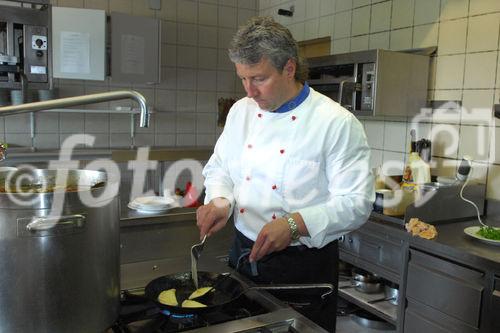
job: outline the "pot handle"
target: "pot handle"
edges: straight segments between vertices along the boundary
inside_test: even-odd
[[[324,299],[334,291],[334,287],[332,284],[324,283],[317,284],[282,284],[266,285],[262,285],[252,286],[247,289],[268,290],[287,290],[308,289],[327,289],[327,291],[322,294],[320,298]]]
[[[86,221],[86,216],[79,214],[73,214],[75,215],[59,216],[34,217],[31,222],[26,225],[26,229],[31,232],[48,231],[56,229],[65,228],[81,228],[85,225]]]

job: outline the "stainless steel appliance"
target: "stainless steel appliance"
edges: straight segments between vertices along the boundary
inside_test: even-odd
[[[429,67],[429,56],[418,54],[376,49],[372,50],[310,58],[308,62],[310,72],[308,82],[311,87],[338,102],[357,116],[408,116],[417,114],[426,104]]]
[[[326,331],[279,300],[268,292],[260,290],[250,290],[234,301],[209,312],[183,313],[175,313],[160,309],[153,303],[137,296],[145,293],[143,288],[122,291],[120,317],[107,333],[144,332],[200,332],[213,333],[226,332],[278,332],[321,333]],[[227,256],[217,258],[211,257],[204,257],[202,266],[210,268],[215,271],[228,271],[226,264]],[[235,272],[230,273],[240,281],[245,289],[253,284]]]
[[[55,170],[34,169],[0,173],[2,188],[0,195],[0,292],[0,332],[46,333],[63,332],[102,332],[115,321],[119,310],[120,277],[119,264],[119,203],[117,194],[106,195],[106,188],[96,186],[103,181],[109,186],[118,186],[118,180],[112,179],[103,172],[84,170],[68,170],[68,183],[54,183],[57,179]],[[12,190],[5,184],[21,184],[23,191],[35,191],[15,198],[30,201],[27,206],[11,198]],[[53,216],[49,215],[52,202],[63,199],[61,215]],[[84,194],[99,198],[99,207],[85,205],[80,198]],[[61,192],[49,192],[53,186],[66,188]],[[78,184],[78,192],[73,191]],[[90,186],[81,187],[82,183]]]
[[[34,89],[50,89],[51,70],[50,14],[50,0],[24,1],[2,1],[0,8],[0,88],[21,89],[27,85]]]

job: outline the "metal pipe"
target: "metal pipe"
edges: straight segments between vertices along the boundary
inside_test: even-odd
[[[140,105],[140,127],[149,127],[149,113],[144,96],[136,91],[128,90],[123,91],[116,91],[87,95],[70,97],[24,104],[0,107],[0,116],[4,116],[50,109],[76,106],[123,99],[133,99]]]

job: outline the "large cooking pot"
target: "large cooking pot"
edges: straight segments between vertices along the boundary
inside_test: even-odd
[[[63,171],[36,169],[11,172],[0,172],[0,184],[8,184],[0,195],[0,332],[46,333],[65,332],[79,333],[102,332],[117,319],[119,308],[119,205],[117,191],[109,190],[118,186],[119,182],[103,172],[86,170],[67,170]],[[24,195],[4,192],[17,187]],[[53,203],[60,206],[60,212],[50,210]],[[61,182],[62,178],[57,175],[67,175],[66,182]],[[93,206],[87,206],[93,200]]]

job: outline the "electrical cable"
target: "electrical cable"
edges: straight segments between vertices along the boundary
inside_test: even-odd
[[[460,198],[466,202],[472,205],[476,210],[478,220],[482,226],[487,226],[486,224],[482,222],[480,215],[479,209],[477,205],[472,201],[467,199],[463,196],[463,191],[469,181],[469,177],[467,177],[464,182],[463,186],[461,187],[460,194]],[[471,160],[470,167],[470,174],[472,174],[472,162]]]

